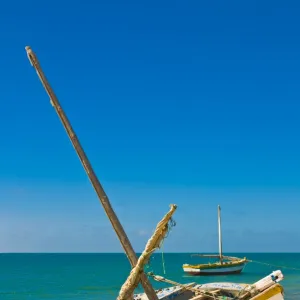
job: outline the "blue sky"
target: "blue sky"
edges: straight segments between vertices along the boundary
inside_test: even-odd
[[[70,143],[35,73],[27,59],[24,47],[29,44],[36,53],[51,84],[60,100],[136,250],[141,250],[156,224],[173,203],[179,204],[176,214],[177,225],[165,245],[165,251],[217,251],[217,204],[222,205],[224,252],[300,251],[299,216],[300,203],[299,80],[300,69],[299,12],[300,4],[296,1],[153,1],[81,1],[63,2],[55,0],[50,2],[32,1],[5,1],[0,11],[1,59],[1,114],[0,123],[2,143],[0,150],[0,252],[95,252],[122,251],[120,246]]]

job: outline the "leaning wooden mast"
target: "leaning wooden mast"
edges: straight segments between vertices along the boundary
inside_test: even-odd
[[[119,220],[110,203],[108,198],[91,165],[75,133],[56,96],[46,78],[43,72],[36,56],[29,46],[25,47],[29,61],[35,69],[40,80],[50,98],[50,102],[56,111],[66,131],[77,154],[94,188],[105,211],[123,247],[132,267],[134,267],[138,260],[133,248]],[[145,273],[141,273],[141,283],[149,299],[158,300],[158,298],[154,290]]]

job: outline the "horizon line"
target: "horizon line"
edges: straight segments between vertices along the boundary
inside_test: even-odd
[[[0,255],[3,254],[122,254],[126,255],[126,253],[122,252],[97,252],[93,251],[95,252],[1,252]],[[254,252],[224,252],[223,254],[273,254],[300,254],[300,252],[292,252],[294,251],[288,252],[256,252],[252,251]],[[164,252],[164,254],[220,254],[216,252],[209,252],[211,253],[205,252],[198,252],[194,251],[196,252]],[[137,254],[141,254],[143,252],[134,252]],[[160,252],[157,252],[152,254],[152,255],[156,254],[160,254]]]

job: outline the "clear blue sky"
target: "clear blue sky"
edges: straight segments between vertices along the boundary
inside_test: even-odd
[[[156,224],[172,203],[178,204],[177,225],[165,245],[165,251],[217,251],[217,204],[222,204],[224,251],[300,251],[299,217],[300,177],[299,105],[300,93],[299,1],[56,1],[11,1],[2,2],[0,13],[1,146],[0,151],[0,251],[56,251],[121,251],[120,246],[67,137],[26,55],[24,47],[29,44],[36,53],[47,76],[68,115],[136,250],[141,250]]]

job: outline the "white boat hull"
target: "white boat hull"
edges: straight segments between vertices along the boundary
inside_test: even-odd
[[[193,293],[187,290],[183,291],[181,287],[177,286],[174,286],[174,287],[163,289],[157,293],[158,299],[161,300],[191,300],[196,296]],[[269,297],[267,296],[263,297],[265,296],[258,295],[255,297],[248,299],[251,300],[284,300],[284,297],[279,291],[278,294]],[[135,294],[134,296],[134,300],[149,300],[146,294],[142,293],[144,294]],[[239,284],[234,285],[234,284],[228,284],[229,289],[233,287],[233,286],[229,286],[231,285],[238,286]],[[220,284],[215,284],[215,288],[216,287]],[[240,290],[240,287],[238,287],[237,290]],[[204,288],[205,284],[201,287]],[[214,285],[212,283],[211,287]],[[222,283],[223,287],[225,286]],[[200,285],[199,288],[201,290]]]
[[[231,266],[219,268],[218,267],[201,269],[202,268],[197,268],[183,267],[184,272],[189,274],[192,275],[221,275],[236,274],[241,273],[244,268],[246,264],[240,264],[242,265],[235,266]]]
[[[282,286],[278,283],[284,278],[282,273],[278,270],[273,272],[269,275],[256,282],[253,284],[245,284],[225,282],[219,282],[203,284],[199,284],[191,283],[184,286],[192,288],[192,290],[185,289],[181,286],[174,286],[169,288],[165,288],[158,291],[157,292],[158,299],[163,300],[195,300],[200,298],[197,296],[198,292],[202,292],[213,291],[217,290],[225,292],[229,292],[238,299],[241,292],[247,293],[241,297],[246,296],[248,300],[284,300],[283,291]],[[134,300],[149,300],[145,293],[140,294],[134,294]],[[218,295],[222,297],[222,295]],[[208,299],[211,297],[210,295]]]

